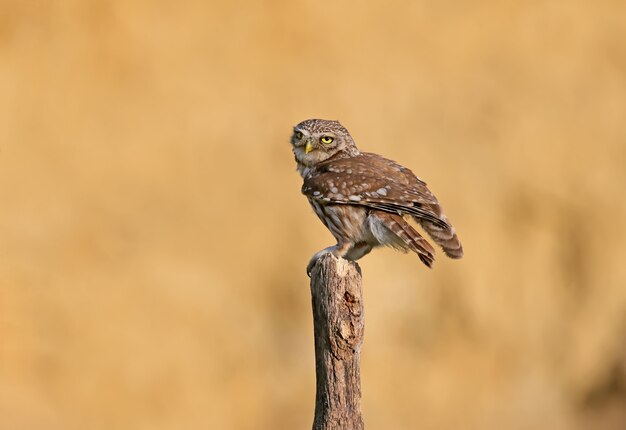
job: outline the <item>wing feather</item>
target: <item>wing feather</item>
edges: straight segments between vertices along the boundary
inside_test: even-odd
[[[365,153],[355,157],[331,160],[321,163],[305,178],[302,191],[307,197],[327,202],[366,207],[400,215],[410,215],[430,222],[442,228],[449,228],[448,224],[442,215],[437,200],[427,187],[425,182],[419,179],[408,169],[377,155]]]

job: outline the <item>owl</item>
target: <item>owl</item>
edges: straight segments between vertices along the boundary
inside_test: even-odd
[[[308,119],[294,127],[291,143],[298,170],[304,181],[301,191],[307,198],[314,211],[335,238],[338,243],[316,253],[308,264],[307,271],[309,275],[318,258],[327,253],[350,260],[355,261],[367,254],[375,247],[389,246],[404,252],[413,251],[426,266],[432,267],[435,249],[416,230],[408,221],[412,218],[450,258],[457,259],[463,257],[463,248],[454,228],[444,214],[438,201],[422,180],[415,176],[411,170],[376,154],[360,152],[348,130],[335,120]]]

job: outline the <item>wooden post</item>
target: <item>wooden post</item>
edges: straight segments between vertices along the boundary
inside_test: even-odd
[[[360,376],[360,352],[363,339],[364,323],[360,267],[356,263],[328,254],[318,260],[311,273],[311,286],[314,327],[316,365],[316,400],[313,430],[362,430],[364,426],[360,406],[361,393]]]

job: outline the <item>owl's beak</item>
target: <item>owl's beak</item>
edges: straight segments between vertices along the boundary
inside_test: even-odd
[[[305,148],[305,153],[307,154],[313,150],[313,146],[311,140],[307,141]]]

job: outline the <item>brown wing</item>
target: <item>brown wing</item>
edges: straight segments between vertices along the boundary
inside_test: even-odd
[[[418,178],[408,169],[392,161],[375,154],[364,153],[355,157],[335,159],[320,163],[312,173],[305,179],[302,189],[302,193],[313,199],[338,204],[345,204],[361,206],[401,215],[410,215],[434,224],[442,228],[449,228],[447,222],[441,218],[441,213],[437,200],[428,189],[425,183]]]
[[[433,264],[435,251],[431,245],[400,215],[383,212],[378,212],[373,216],[377,219],[389,230],[394,234],[397,239],[392,241],[383,243],[385,244],[404,251],[409,250],[415,252],[423,263],[430,268]]]

